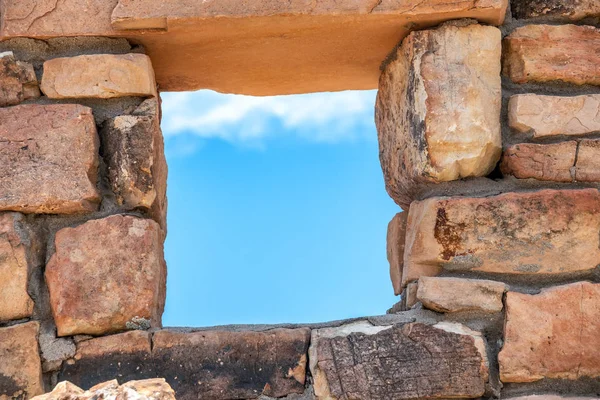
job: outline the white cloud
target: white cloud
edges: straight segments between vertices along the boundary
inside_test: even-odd
[[[206,91],[179,93],[163,93],[163,132],[167,138],[183,134],[191,134],[204,138],[217,138],[237,144],[252,144],[261,143],[265,138],[293,134],[310,141],[323,142],[337,142],[345,140],[352,140],[365,135],[373,136],[375,91],[348,91],[344,92],[265,97],[256,97],[236,95],[227,95]]]

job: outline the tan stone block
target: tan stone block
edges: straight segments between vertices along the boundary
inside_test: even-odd
[[[408,310],[410,309],[418,303],[417,292],[418,294],[418,283],[416,282],[412,282],[407,284],[404,293],[406,303],[406,309]]]
[[[128,329],[141,329],[159,326],[164,306],[166,271],[163,254],[162,230],[155,221],[129,216],[116,215],[106,218],[87,222],[75,228],[66,228],[57,232],[55,240],[56,251],[48,263],[45,274],[50,294],[50,301],[59,336],[82,334],[100,335]]]
[[[42,92],[50,98],[56,99],[79,98],[110,98],[130,96],[157,96],[156,84],[152,64],[149,57],[143,54],[125,54],[121,55],[103,54],[97,54],[53,59],[45,62],[41,85]]]
[[[418,300],[422,302],[425,307],[432,310],[445,313],[450,312],[472,311],[491,312],[500,312],[503,308],[502,298],[504,293],[507,288],[505,283],[487,280],[433,277],[422,277],[419,279],[417,296]]]
[[[600,29],[590,26],[560,25],[555,26],[547,25],[528,25],[516,29],[505,39],[504,48],[504,72],[516,83],[560,81],[581,85],[585,84],[600,85]]]
[[[502,173],[506,175],[512,175],[521,179],[526,179],[531,178],[544,181],[567,182],[572,182],[575,177],[575,167],[578,143],[575,141],[571,141],[554,144],[543,145],[537,144],[517,144],[506,149],[503,155],[501,166]]]
[[[412,32],[402,43],[393,60],[387,64],[381,76],[376,108],[376,119],[380,148],[380,157],[388,192],[397,203],[403,206],[410,204],[416,190],[425,183],[436,183],[458,180],[462,178],[484,176],[493,170],[501,154],[500,114],[501,92],[500,70],[501,34],[497,28],[477,25],[444,25],[437,29]]]
[[[100,198],[96,189],[99,141],[91,108],[72,104],[50,105],[36,105],[32,104],[4,108],[0,108],[0,189],[0,210],[8,210],[33,213],[66,214],[88,212],[97,209]]]
[[[575,380],[583,377],[596,378],[600,377],[600,321],[600,285],[587,282],[580,282],[572,284],[545,289],[540,294],[532,295],[510,292],[506,296],[506,315],[504,345],[499,355],[500,377],[503,382],[531,382],[546,378]]]
[[[116,379],[111,381],[101,383],[85,391],[77,386],[67,381],[59,382],[52,392],[35,397],[33,400],[85,400],[108,399],[122,399],[133,398],[139,400],[175,400],[175,393],[164,378],[154,378],[127,382],[120,386]]]
[[[314,388],[317,399],[331,400],[352,399],[362,400],[399,398],[476,398],[483,395],[489,371],[485,345],[482,335],[459,324],[442,323],[434,326],[419,323],[391,326],[373,326],[365,321],[339,327],[313,330],[309,354],[310,366],[314,381]]]
[[[387,239],[387,258],[390,265],[390,276],[394,290],[395,295],[400,295],[402,292],[402,275],[406,229],[406,225],[408,216],[408,212],[404,211],[395,215],[391,222],[388,224]]]
[[[6,400],[29,399],[44,392],[42,377],[41,361],[38,352],[38,345],[37,338],[39,330],[39,325],[36,321],[4,328],[0,328],[0,400]]]
[[[33,302],[27,291],[28,285],[28,272],[29,274],[27,255],[28,247],[27,242],[29,238],[23,233],[22,218],[21,214],[11,213],[0,213],[0,321],[13,320],[30,317],[33,311]]]
[[[589,17],[596,17],[600,16],[600,4],[595,0],[512,0],[512,7],[513,14],[516,18],[521,19],[542,17],[556,21],[577,21]]]
[[[151,354],[151,333],[144,331],[135,330],[119,334],[95,338],[80,342],[77,346],[77,351],[75,357],[76,361],[85,358],[92,358],[106,356],[110,354],[143,353]]]
[[[164,152],[164,145],[162,133],[160,128],[159,107],[156,99],[147,99],[133,115],[122,115],[108,121],[100,134],[103,148],[104,158],[108,167],[108,178],[119,203],[129,209],[141,208],[151,211],[152,217],[160,224],[162,228],[166,230],[166,203],[167,165]]]
[[[409,215],[403,277],[404,284],[425,276],[436,276],[444,270],[461,272],[472,271],[509,274],[552,275],[594,270],[600,262],[599,236],[600,224],[600,195],[597,189],[578,190],[544,190],[536,192],[510,193],[482,198],[434,198],[412,203]]]
[[[600,182],[600,140],[581,140],[578,147],[577,160],[575,171],[575,180],[581,182]]]
[[[586,95],[570,97],[529,94],[513,95],[509,101],[509,123],[511,127],[521,132],[533,132],[534,138],[539,138],[558,135],[582,135],[600,131],[600,95]]]
[[[40,96],[39,88],[35,72],[31,64],[17,61],[12,52],[0,52],[0,107],[15,105],[21,103],[22,101]]]

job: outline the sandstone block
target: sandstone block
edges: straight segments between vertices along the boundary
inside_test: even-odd
[[[102,54],[51,59],[45,62],[41,85],[41,89],[46,96],[55,99],[78,98],[99,98],[103,99],[130,96],[157,96],[156,86],[153,68],[149,57],[143,54],[126,54],[122,55]]]
[[[35,397],[34,400],[62,400],[66,399],[75,400],[115,399],[123,399],[132,398],[140,400],[175,400],[175,393],[166,381],[161,378],[150,379],[137,381],[130,381],[120,386],[117,380],[108,381],[93,387],[86,391],[67,381],[62,381],[56,386],[52,392]]]
[[[416,282],[412,282],[408,284],[407,283],[405,291],[404,292],[406,308],[408,310],[410,309],[418,303],[417,292],[418,294],[418,283]]]
[[[63,105],[22,105],[6,108],[0,108],[0,189],[0,210],[10,210],[31,213],[68,214],[87,212],[97,209],[100,198],[96,189],[99,141],[91,108],[75,105],[65,104]]]
[[[0,321],[13,320],[30,317],[33,311],[33,302],[27,291],[29,271],[27,256],[29,238],[23,225],[22,216],[16,213],[0,213]]]
[[[576,157],[578,144],[576,141],[570,141],[554,144],[543,145],[535,144],[518,144],[510,147],[504,152],[501,165],[502,174],[511,175],[521,179],[533,178],[539,180],[561,182],[572,182],[575,178]]]
[[[37,336],[39,331],[39,324],[36,322],[31,322],[0,329],[0,399],[5,400],[29,399],[44,392],[42,377],[41,361],[38,352]]]
[[[561,25],[556,26],[546,25],[529,25],[515,29],[505,40],[504,71],[515,83],[560,81],[581,85],[585,84],[600,85],[600,29],[589,26]]]
[[[544,395],[536,395],[517,397],[512,397],[508,400],[597,400],[597,398],[589,397],[564,397],[557,395],[550,395],[546,394]]]
[[[497,28],[477,25],[458,26],[454,25],[444,25],[437,29],[412,32],[402,43],[393,60],[387,64],[381,76],[376,108],[376,119],[380,148],[380,156],[388,192],[397,203],[403,206],[409,205],[419,185],[457,180],[462,178],[484,176],[493,170],[501,154],[500,111],[501,95],[500,67],[501,47],[501,33]]]
[[[400,295],[402,292],[402,275],[406,229],[406,224],[408,216],[408,212],[397,213],[388,225],[387,238],[387,258],[390,265],[390,276],[394,290],[395,295]]]
[[[158,103],[155,99],[149,99],[132,115],[122,115],[108,121],[100,134],[105,160],[108,166],[108,175],[110,183],[119,203],[129,209],[134,209],[138,208],[150,210],[153,217],[164,229],[166,225],[166,194],[167,166],[164,151],[163,139],[160,126]]]
[[[483,198],[434,198],[412,203],[409,215],[403,279],[405,284],[424,276],[436,276],[442,271],[473,271],[509,274],[536,274],[551,275],[593,270],[600,262],[599,238],[600,224],[600,193],[595,189],[578,190],[544,190],[536,192],[510,193]]]
[[[422,277],[419,279],[417,296],[418,300],[422,302],[425,307],[440,312],[456,312],[467,311],[498,312],[502,311],[503,305],[502,301],[503,295],[507,288],[505,284],[500,282],[485,280],[453,278],[427,277]]]
[[[0,52],[0,107],[3,107],[18,104],[25,100],[32,98],[39,97],[40,93],[36,76],[32,64],[17,61],[12,52]]]
[[[537,94],[519,94],[511,97],[509,101],[509,123],[511,127],[521,132],[533,132],[534,138],[539,138],[558,135],[582,135],[600,131],[600,95],[586,95],[569,97],[536,95]]]
[[[506,315],[504,345],[499,355],[500,377],[503,382],[531,382],[546,378],[566,379],[573,380],[585,377],[594,378],[600,377],[600,321],[600,285],[587,282],[576,283],[543,290],[540,294],[530,295],[513,292],[508,293],[506,299]]]
[[[59,336],[82,334],[99,335],[129,329],[142,329],[160,325],[161,316],[164,308],[166,271],[163,254],[162,232],[156,222],[130,216],[117,215],[87,222],[75,228],[66,228],[57,232],[55,240],[56,251],[48,263],[45,274],[50,294],[50,301]]]
[[[147,333],[130,333],[83,341],[78,346],[78,352],[73,363],[64,363],[59,378],[68,380],[80,386],[91,386],[108,379],[116,374],[123,380],[164,377],[175,391],[178,400],[207,399],[256,399],[262,394],[275,398],[304,392],[305,377],[310,330],[306,329],[276,329],[263,332],[201,331],[189,333],[172,331],[161,331],[154,333],[152,349]]]
[[[504,154],[501,166],[502,172],[506,175],[511,175],[523,179],[532,178],[545,181],[566,182],[600,182],[600,140],[582,140],[578,142],[574,141],[546,145],[530,144],[518,144],[507,149]]]
[[[459,324],[442,324],[431,326],[419,323],[413,323],[402,326],[372,326],[366,321],[340,327],[313,330],[309,360],[314,382],[315,395],[318,399],[339,400],[360,399],[371,400],[429,398],[476,398],[483,395],[488,377],[488,362],[485,353],[485,344],[481,335]]]
[[[577,21],[589,17],[596,17],[600,16],[600,4],[595,0],[512,0],[512,10],[515,17],[519,19],[523,19],[541,17],[557,21]]]

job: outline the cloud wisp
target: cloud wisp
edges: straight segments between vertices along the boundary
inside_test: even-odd
[[[265,140],[285,135],[294,135],[305,140],[313,142],[336,143],[373,135],[375,91],[348,91],[344,92],[265,97],[256,97],[237,95],[227,95],[205,90],[196,92],[162,94],[163,102],[163,115],[162,128],[167,139],[182,135],[192,135],[205,139],[219,139],[238,145],[262,145]]]

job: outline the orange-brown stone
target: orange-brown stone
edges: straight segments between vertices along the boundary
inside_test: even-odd
[[[0,321],[12,320],[30,317],[33,311],[33,302],[27,291],[29,270],[27,257],[28,245],[30,238],[26,236],[24,227],[22,215],[14,213],[0,213]]]
[[[502,173],[506,175],[512,175],[518,178],[523,179],[531,178],[544,181],[571,182],[575,179],[575,172],[576,158],[578,143],[575,141],[571,141],[554,144],[543,145],[537,144],[517,144],[506,149],[503,155],[501,166]]]
[[[29,322],[27,323],[4,328],[0,328],[0,400],[10,400],[29,399],[44,392],[44,388],[42,380],[42,369],[40,357],[38,351],[38,340],[39,326],[38,322]]]
[[[163,255],[162,231],[155,221],[129,216],[116,215],[106,218],[87,222],[75,228],[66,228],[57,232],[55,241],[56,251],[48,263],[45,274],[50,294],[50,301],[59,336],[82,334],[100,335],[130,329],[141,329],[159,326],[164,306],[166,270]]]
[[[105,54],[96,54],[52,59],[44,63],[44,71],[40,88],[47,97],[57,99],[80,98],[99,98],[103,99],[130,96],[156,96],[156,86],[153,68],[149,57],[143,54],[125,54],[121,55]]]
[[[444,271],[465,272],[469,271],[518,275],[552,275],[594,270],[600,263],[599,233],[600,229],[600,195],[597,189],[578,190],[543,190],[538,192],[510,193],[482,198],[433,198],[411,204],[408,223],[403,276],[404,284],[425,276],[435,276]]]
[[[380,155],[387,191],[394,200],[404,208],[417,197],[416,193],[424,184],[454,181],[464,178],[485,176],[493,170],[501,154],[500,112],[501,94],[500,64],[501,52],[501,34],[499,29],[490,26],[455,24],[446,24],[436,29],[413,32],[404,40],[391,61],[386,65],[381,76],[375,116],[379,139]]]
[[[476,279],[467,279],[447,277],[421,277],[418,282],[417,298],[426,308],[440,312],[455,312],[468,311],[491,312],[500,312],[503,308],[503,304],[502,299],[507,287],[504,283],[495,281]]]
[[[388,224],[387,239],[387,258],[390,265],[390,276],[394,290],[395,295],[400,295],[402,292],[402,275],[406,229],[406,225],[408,216],[408,212],[404,211],[395,215],[391,222]]]
[[[555,26],[547,25],[529,25],[515,29],[505,40],[504,47],[504,72],[516,83],[562,81],[579,85],[586,84],[600,85],[600,29],[590,26],[560,25]]]
[[[121,36],[144,46],[152,59],[161,91],[209,89],[225,92],[259,95],[269,95],[357,89],[375,89],[380,75],[379,67],[398,42],[413,28],[420,29],[437,25],[441,22],[461,18],[474,18],[486,23],[497,25],[503,21],[509,0],[356,0],[343,2],[331,0],[315,2],[310,0],[279,1],[275,0],[226,1],[128,0],[87,0],[83,8],[80,0],[3,0],[0,15],[0,37],[26,37],[41,38],[73,36]]]
[[[545,289],[540,294],[532,295],[510,292],[506,296],[506,317],[504,337],[504,345],[499,355],[500,377],[503,382],[531,382],[546,378],[566,379],[573,380],[585,377],[592,378],[600,378],[600,291],[600,285],[587,282],[579,282],[573,284]]]
[[[25,100],[32,98],[39,97],[40,93],[36,76],[32,64],[21,62],[16,60],[12,52],[0,52],[0,107],[3,107],[18,104]]]
[[[4,108],[0,108],[0,195],[0,210],[9,210],[30,213],[65,214],[88,212],[97,209],[100,198],[96,189],[99,141],[91,108],[73,104],[41,105],[30,104]]]

